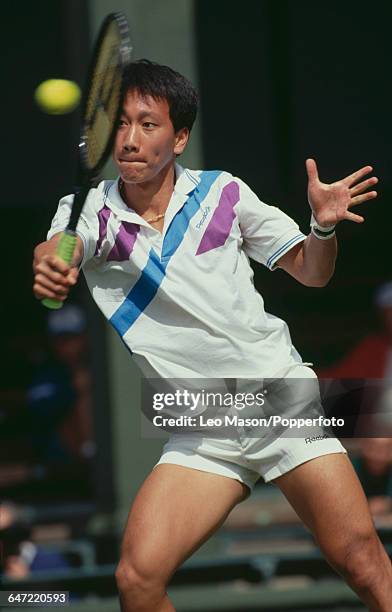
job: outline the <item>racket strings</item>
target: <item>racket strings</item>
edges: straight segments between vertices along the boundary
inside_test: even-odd
[[[85,120],[85,139],[86,143],[85,154],[85,162],[88,168],[93,169],[98,165],[104,154],[113,129],[113,125],[116,120],[121,96],[122,76],[122,41],[117,22],[111,22],[99,50],[88,96],[86,103]]]

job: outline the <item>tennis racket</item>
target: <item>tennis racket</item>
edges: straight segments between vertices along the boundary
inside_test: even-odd
[[[99,174],[112,150],[122,105],[122,76],[124,67],[131,61],[132,47],[127,21],[122,13],[111,13],[105,18],[96,41],[89,70],[84,94],[81,132],[78,150],[78,163],[76,189],[68,226],[61,236],[56,249],[56,255],[69,265],[72,261],[77,239],[76,228],[84,203],[91,188],[96,184]],[[41,301],[46,308],[57,309],[62,307],[63,301],[46,298]]]

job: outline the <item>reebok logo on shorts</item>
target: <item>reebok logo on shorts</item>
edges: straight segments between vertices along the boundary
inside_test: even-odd
[[[305,438],[305,443],[307,444],[311,444],[314,442],[319,441],[330,437],[326,434],[317,436],[311,437],[309,437]]]

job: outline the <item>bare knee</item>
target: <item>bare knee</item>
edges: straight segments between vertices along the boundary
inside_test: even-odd
[[[120,592],[125,591],[141,591],[145,589],[147,585],[148,581],[148,577],[143,576],[136,571],[132,564],[122,561],[121,560],[116,569],[115,576],[117,586]]]
[[[371,591],[380,581],[385,579],[386,575],[390,575],[390,561],[386,554],[378,537],[375,532],[372,532],[359,535],[333,555],[328,559],[335,568],[347,581],[351,585],[360,592]]]
[[[116,570],[115,577],[118,590],[121,598],[126,599],[127,602],[132,602],[133,610],[138,611],[151,610],[165,595],[165,591],[166,585],[164,579],[159,577],[159,575],[153,575],[152,572],[144,571],[136,566],[132,561],[121,560]]]

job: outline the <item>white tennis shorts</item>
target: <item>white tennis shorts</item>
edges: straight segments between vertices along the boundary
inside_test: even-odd
[[[248,486],[250,491],[261,476],[268,483],[309,460],[328,454],[347,452],[339,440],[330,432],[326,433],[322,428],[317,431],[317,435],[309,436],[270,436],[266,439],[260,436],[248,437],[246,428],[238,427],[235,437],[203,437],[191,433],[173,434],[164,446],[160,460],[156,465],[165,464],[173,464],[220,475],[238,480]],[[297,364],[286,371],[284,378],[317,379],[315,372],[304,364]],[[316,385],[321,414],[322,410],[317,384]],[[301,416],[300,412],[296,414],[297,418]]]

